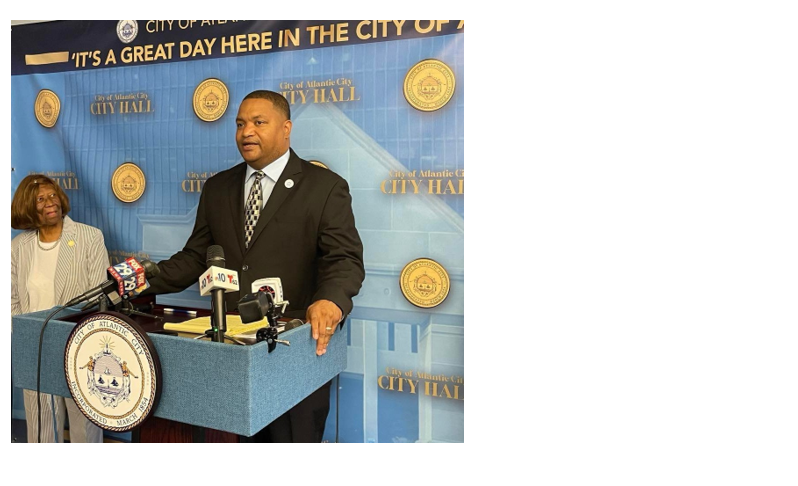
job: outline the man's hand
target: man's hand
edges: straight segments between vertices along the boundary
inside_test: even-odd
[[[325,354],[328,343],[331,337],[334,333],[342,317],[342,312],[338,306],[331,301],[322,299],[317,301],[310,305],[307,311],[305,320],[311,324],[313,338],[317,340],[317,347],[316,352],[319,356]]]

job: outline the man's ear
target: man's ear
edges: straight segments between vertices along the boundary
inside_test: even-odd
[[[284,124],[285,139],[289,139],[292,128],[292,121],[290,120],[286,120]]]

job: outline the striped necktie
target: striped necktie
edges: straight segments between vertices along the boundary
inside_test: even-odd
[[[264,176],[263,172],[258,171],[254,173],[255,180],[251,188],[246,204],[245,227],[244,229],[245,243],[246,248],[248,248],[251,239],[261,211],[263,198],[261,184],[261,180]]]

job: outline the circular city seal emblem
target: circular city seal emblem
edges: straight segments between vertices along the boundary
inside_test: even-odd
[[[425,59],[413,66],[408,72],[404,81],[404,95],[409,104],[419,110],[428,112],[438,110],[448,103],[453,96],[455,88],[455,77],[453,71],[444,63],[435,59]]]
[[[196,115],[202,120],[208,122],[212,122],[217,120],[222,117],[228,107],[229,93],[228,88],[221,80],[213,78],[209,78],[200,83],[195,90],[193,97],[193,107]]]
[[[51,128],[55,125],[60,112],[60,100],[54,92],[46,89],[41,89],[38,94],[34,104],[34,110],[37,121],[43,126],[47,128]]]
[[[126,162],[118,167],[114,172],[112,176],[112,188],[115,195],[120,201],[128,203],[136,201],[141,197],[145,190],[146,182],[144,174],[140,168],[131,162]]]
[[[328,169],[330,168],[323,163],[317,160],[309,160],[310,163],[319,167],[330,170]]]
[[[450,287],[450,278],[445,269],[436,261],[426,258],[421,258],[410,262],[403,269],[400,275],[400,287],[403,294],[408,301],[414,305],[424,308],[432,308],[442,303],[448,295]]]
[[[133,41],[136,37],[138,33],[138,25],[136,20],[120,20],[117,25],[116,30],[119,39],[124,43],[129,43]]]
[[[79,409],[90,420],[103,429],[118,432],[128,431],[142,424],[155,411],[160,395],[161,374],[160,363],[155,348],[145,332],[129,318],[116,312],[95,313],[79,322],[72,331],[67,342],[64,355],[66,380],[72,396]]]

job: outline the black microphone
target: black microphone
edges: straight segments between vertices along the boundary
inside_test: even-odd
[[[270,292],[259,291],[259,292],[247,294],[238,301],[238,309],[242,323],[246,324],[260,321],[271,316],[275,307],[273,298]],[[269,325],[276,325],[271,322],[269,318]]]
[[[253,293],[247,294],[238,301],[238,310],[243,324],[260,321],[266,317],[269,327],[277,327],[277,320],[282,316],[288,301],[276,302],[272,292],[260,290]]]
[[[299,327],[305,324],[302,320],[298,319],[293,319],[287,323],[285,324],[283,332],[285,332],[291,330],[297,327]]]
[[[132,296],[137,295],[142,286],[147,286],[146,279],[157,276],[160,272],[159,266],[148,260],[143,260],[139,262],[133,258],[129,258],[122,262],[106,269],[109,279],[96,287],[79,295],[66,303],[63,307],[70,307],[82,302],[92,299],[104,293],[113,305],[120,304],[123,295]]]
[[[224,267],[226,263],[224,255],[224,251],[222,246],[218,245],[213,245],[208,248],[206,255],[206,263],[208,267],[215,266]]]
[[[226,305],[224,297],[225,288],[218,288],[214,285],[209,292],[212,294],[212,316],[213,322],[212,327],[214,331],[214,341],[219,342],[224,342],[224,335],[227,329],[226,322]],[[206,255],[206,263],[209,269],[212,267],[220,267],[224,269],[226,261],[225,262],[223,246],[217,245],[213,245],[208,248]],[[215,283],[215,277],[212,270],[211,275],[211,283]]]

